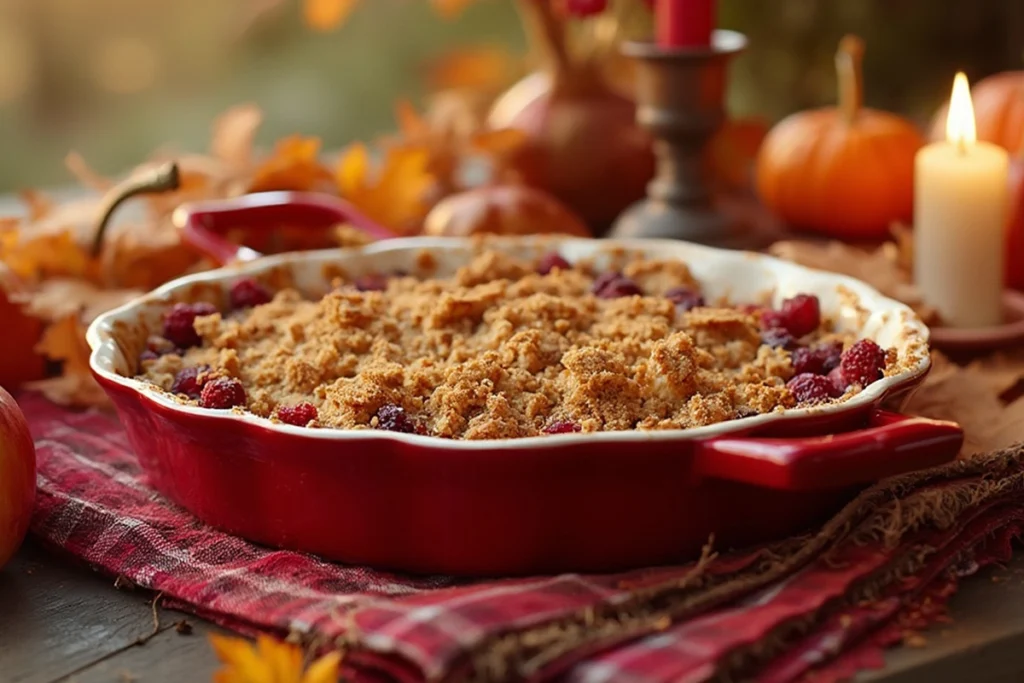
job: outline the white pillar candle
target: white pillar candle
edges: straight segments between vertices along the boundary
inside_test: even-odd
[[[974,113],[966,77],[961,73],[956,75],[948,115],[946,141],[931,144],[918,151],[915,163],[914,242],[914,276],[924,301],[936,309],[944,326],[970,328],[1002,324],[1003,265],[1008,207],[1008,154],[998,146],[976,140]]]

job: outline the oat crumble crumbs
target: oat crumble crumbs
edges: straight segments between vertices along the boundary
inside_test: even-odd
[[[346,429],[387,428],[455,439],[518,438],[565,431],[657,430],[690,428],[792,407],[798,402],[786,384],[793,376],[792,344],[765,341],[764,319],[755,308],[717,305],[680,307],[665,293],[682,288],[699,294],[699,286],[683,263],[636,258],[619,275],[641,289],[643,296],[591,293],[601,275],[584,263],[539,275],[536,263],[485,250],[451,277],[434,279],[394,276],[380,279],[381,290],[362,291],[354,283],[343,283],[318,301],[305,300],[295,289],[278,290],[270,302],[252,308],[195,317],[193,325],[202,342],[192,348],[153,352],[141,359],[141,377],[168,392],[182,369],[208,366],[198,375],[201,381],[215,377],[235,378],[243,385],[247,411],[277,420],[278,410],[307,402],[315,407],[309,426]],[[828,321],[798,341],[801,346],[853,340],[830,332]],[[197,396],[179,396],[195,404]]]

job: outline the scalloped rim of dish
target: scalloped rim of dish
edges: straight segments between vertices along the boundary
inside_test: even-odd
[[[613,251],[658,253],[660,257],[688,261],[702,256],[731,259],[755,259],[774,272],[830,281],[835,288],[845,288],[858,297],[858,303],[869,312],[897,314],[909,343],[917,340],[923,352],[913,365],[896,374],[884,377],[843,402],[762,414],[690,429],[577,433],[488,440],[462,440],[368,429],[307,428],[283,424],[248,412],[216,411],[180,403],[166,392],[146,382],[116,373],[115,358],[124,356],[116,341],[115,322],[137,322],[143,306],[171,301],[173,293],[200,283],[219,284],[222,289],[238,278],[285,266],[323,267],[345,253],[367,257],[395,251],[450,251],[454,246],[473,249],[479,245],[472,239],[415,237],[392,239],[357,248],[285,253],[178,278],[95,319],[87,331],[91,369],[101,377],[138,393],[141,398],[177,412],[202,418],[238,421],[300,437],[343,441],[350,440],[379,439],[465,450],[518,449],[571,445],[599,440],[616,443],[627,443],[703,439],[751,429],[768,423],[785,422],[836,412],[844,412],[874,404],[894,389],[926,374],[931,362],[927,352],[928,328],[907,305],[886,297],[855,278],[804,267],[759,253],[724,250],[671,240],[598,240],[546,237],[530,238],[492,238],[483,245],[500,249],[502,244],[534,249],[587,245],[580,258]],[[811,288],[801,291],[822,294]],[[705,285],[708,279],[697,278]]]

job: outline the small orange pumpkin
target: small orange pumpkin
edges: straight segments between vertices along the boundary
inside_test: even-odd
[[[428,235],[462,237],[479,234],[518,235],[547,234],[559,234],[591,238],[591,233],[580,217],[548,193],[531,187],[515,185],[495,185],[477,188],[452,195],[437,203],[425,218],[423,232]]]
[[[1010,71],[996,74],[983,79],[975,84],[971,91],[975,114],[977,139],[1000,145],[1012,154],[1024,151],[1024,71]],[[932,124],[931,135],[932,140],[943,140],[946,136],[945,128],[948,111],[948,103],[937,112]]]
[[[864,43],[856,36],[846,36],[841,41],[836,57],[839,98],[838,106],[796,113],[777,124],[766,137],[758,156],[756,175],[757,189],[763,203],[792,226],[847,239],[874,239],[887,237],[892,221],[909,221],[912,217],[914,158],[924,141],[913,123],[894,114],[862,107],[863,90],[861,64]]]

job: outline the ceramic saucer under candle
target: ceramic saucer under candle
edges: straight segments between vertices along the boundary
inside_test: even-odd
[[[942,351],[965,352],[982,352],[1010,348],[1024,344],[1024,292],[1008,289],[1003,291],[1004,324],[981,328],[955,328],[935,326],[930,328],[930,345]]]

